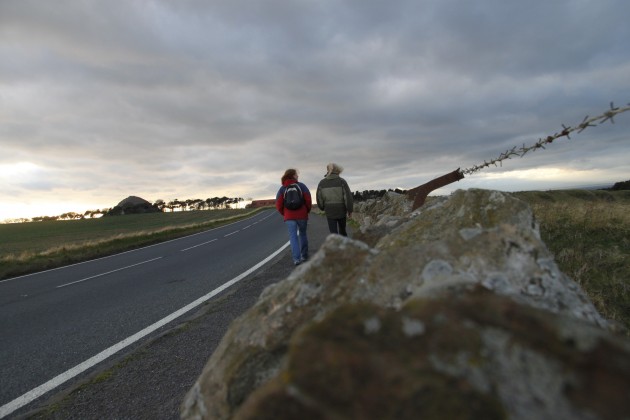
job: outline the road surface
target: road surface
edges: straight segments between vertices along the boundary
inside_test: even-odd
[[[273,210],[255,214],[251,218],[194,235],[105,258],[0,282],[0,417],[7,415],[60,385],[64,382],[141,340],[145,340],[190,311],[257,269],[287,246],[287,233],[280,216]]]

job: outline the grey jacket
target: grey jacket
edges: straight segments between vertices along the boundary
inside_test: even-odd
[[[336,219],[345,218],[348,213],[352,213],[353,209],[353,200],[352,193],[346,181],[337,174],[332,173],[320,181],[317,188],[316,196],[318,208],[325,211],[327,218]]]

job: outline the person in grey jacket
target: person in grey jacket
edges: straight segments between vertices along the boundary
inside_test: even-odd
[[[324,211],[328,220],[329,228],[330,233],[335,233],[347,236],[346,226],[347,218],[352,218],[353,206],[353,198],[352,193],[347,183],[339,174],[344,170],[341,166],[335,163],[329,163],[327,166],[327,173],[324,178],[319,182],[316,193],[317,204],[320,210]]]

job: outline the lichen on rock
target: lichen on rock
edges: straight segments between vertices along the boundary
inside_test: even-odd
[[[372,211],[390,210],[387,217],[364,213],[361,219],[369,221],[353,239],[331,234],[317,253],[287,278],[267,288],[253,307],[233,322],[182,406],[182,418],[490,418],[617,418],[630,411],[630,377],[630,346],[627,340],[610,333],[608,321],[601,316],[579,286],[560,271],[540,237],[532,212],[525,203],[501,191],[459,190],[447,198],[433,200],[411,214],[403,196],[388,195],[385,203],[370,203]]]

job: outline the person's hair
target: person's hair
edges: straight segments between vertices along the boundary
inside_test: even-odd
[[[281,181],[283,184],[285,180],[290,179],[296,179],[296,176],[298,172],[296,169],[290,168],[291,169],[287,169],[281,179]]]
[[[327,168],[327,175],[333,174],[333,173],[337,174],[341,174],[342,170],[343,172],[343,167],[335,163],[328,163]]]

